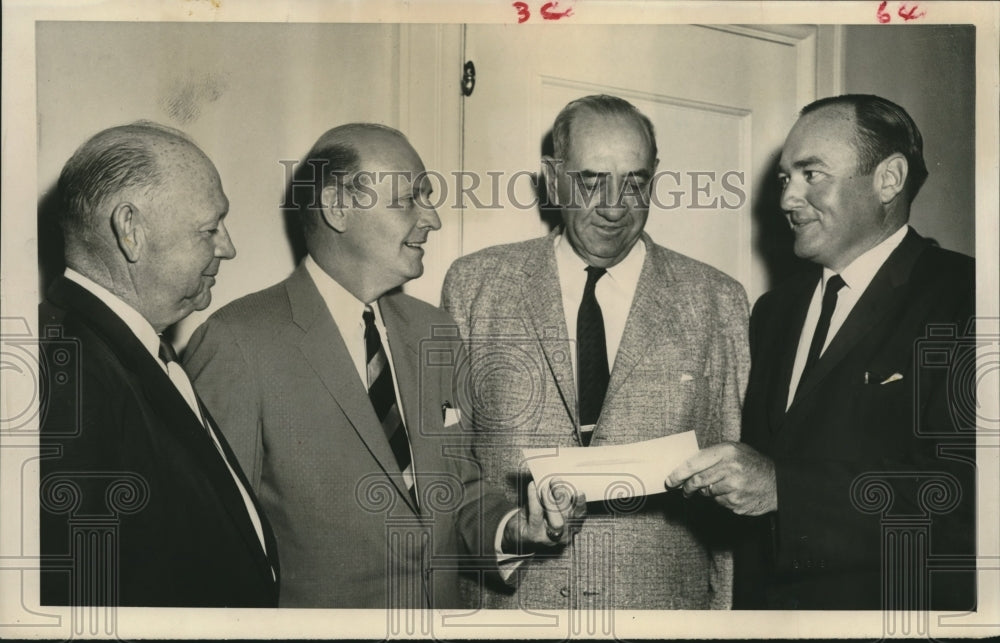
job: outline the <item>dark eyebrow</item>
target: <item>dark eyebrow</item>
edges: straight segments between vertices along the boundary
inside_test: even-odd
[[[583,179],[592,178],[601,178],[609,176],[611,174],[608,172],[601,172],[589,170],[580,170],[574,173]]]
[[[792,167],[797,169],[809,166],[813,166],[817,165],[827,167],[827,164],[820,158],[815,156],[811,156],[795,161],[792,165]]]
[[[589,170],[581,170],[574,173],[583,179],[594,178],[602,178],[610,176],[611,172],[601,171],[601,172]],[[643,179],[649,179],[651,175],[647,169],[638,169],[640,170],[630,171],[626,173],[626,177],[633,177]]]

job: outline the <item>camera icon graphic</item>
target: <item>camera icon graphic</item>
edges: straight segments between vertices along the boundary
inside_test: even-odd
[[[432,328],[432,338],[420,342],[421,378],[440,377],[436,369],[447,368],[450,373],[456,406],[463,430],[476,432],[485,437],[494,432],[521,433],[537,437],[542,424],[546,397],[555,393],[547,390],[551,360],[564,360],[569,364],[571,347],[565,339],[544,337],[540,339],[527,332],[515,333],[474,333],[462,342],[457,327],[445,325]]]
[[[3,318],[0,328],[0,371],[6,403],[0,421],[0,432],[13,434],[28,430],[33,420],[38,417],[39,425],[43,425],[55,405],[68,405],[68,413],[59,413],[57,417],[66,418],[62,426],[48,426],[46,431],[53,435],[77,435],[80,429],[80,344],[78,340],[64,336],[61,326],[46,326],[39,337],[33,334],[26,318]]]
[[[953,436],[972,433],[978,430],[1000,432],[1000,417],[983,403],[996,392],[1000,376],[1000,320],[979,317],[971,320],[966,328],[960,328],[955,324],[929,324],[925,335],[914,343],[915,384],[915,426],[918,436]],[[930,383],[945,378],[947,394],[946,403],[951,426],[928,426],[920,410],[929,402],[927,390],[931,390]]]

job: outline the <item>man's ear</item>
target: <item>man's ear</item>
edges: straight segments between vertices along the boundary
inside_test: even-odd
[[[547,197],[548,201],[551,205],[559,205],[558,186],[558,172],[562,161],[551,156],[542,156],[541,169]]]
[[[131,203],[126,202],[116,205],[111,214],[111,224],[118,246],[125,257],[131,264],[138,261],[145,244],[145,235],[137,208]]]
[[[321,193],[321,214],[324,221],[327,225],[338,232],[344,233],[347,228],[347,222],[346,209],[340,201],[340,196],[343,196],[343,190],[335,186],[326,186]]]
[[[874,174],[875,188],[883,204],[887,204],[893,200],[903,191],[908,173],[908,164],[906,159],[901,153],[894,153],[879,163]]]

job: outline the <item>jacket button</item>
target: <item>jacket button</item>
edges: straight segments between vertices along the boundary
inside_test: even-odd
[[[570,595],[570,591],[568,587],[561,587],[559,591],[560,595],[564,597],[569,597]]]

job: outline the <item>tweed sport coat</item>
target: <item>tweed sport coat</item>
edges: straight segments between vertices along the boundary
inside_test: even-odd
[[[540,239],[489,248],[457,260],[446,274],[442,305],[457,321],[466,344],[470,366],[464,378],[466,420],[474,432],[474,450],[490,483],[502,487],[512,501],[521,499],[529,479],[521,455],[521,447],[579,447],[577,394],[553,246],[555,232]],[[748,302],[743,287],[716,269],[660,246],[642,234],[647,253],[610,378],[606,399],[592,438],[594,446],[628,444],[694,429],[701,447],[739,437],[741,400],[748,376]],[[553,556],[536,556],[522,566],[516,595],[502,587],[464,588],[467,601],[493,608],[608,609],[693,609],[726,608],[731,604],[732,559],[725,526],[731,517],[708,499],[654,490],[654,494],[628,502],[588,498],[589,517],[572,545]]]
[[[498,492],[484,490],[479,469],[468,453],[468,441],[444,420],[452,400],[452,373],[462,348],[452,320],[440,310],[399,292],[379,298],[396,372],[421,504],[413,506],[394,456],[338,328],[303,264],[289,278],[274,286],[234,301],[213,314],[192,336],[184,361],[196,388],[231,443],[273,525],[282,562],[281,607],[352,608],[445,608],[458,606],[458,570],[470,564],[489,573],[489,556],[476,563],[467,556],[491,553],[500,519],[511,507]]]

